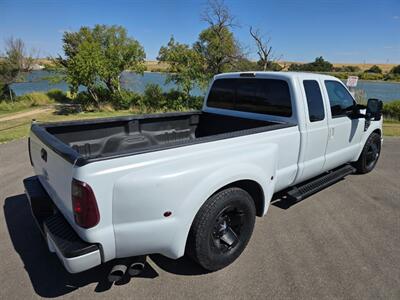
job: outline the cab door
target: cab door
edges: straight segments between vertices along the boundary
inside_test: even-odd
[[[305,114],[306,118],[305,122],[307,131],[305,141],[305,153],[303,159],[303,170],[301,176],[301,181],[306,180],[322,173],[325,162],[325,156],[328,137],[328,124],[327,109],[323,99],[320,83],[314,78],[310,77],[310,79],[305,78],[299,81],[301,88],[305,105]]]
[[[345,86],[341,82],[333,80],[324,80],[324,87],[325,95],[330,107],[328,114],[328,129],[329,127],[328,140],[325,158],[324,171],[329,170],[354,160],[358,152],[364,127],[365,119],[358,119],[350,118],[347,113],[356,104],[355,101]]]

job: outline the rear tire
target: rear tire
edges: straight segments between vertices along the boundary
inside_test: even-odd
[[[189,256],[200,265],[207,270],[214,271],[224,268],[236,260],[245,248],[252,234],[255,222],[256,209],[252,197],[243,189],[233,187],[221,191],[210,197],[202,206],[196,216],[192,225],[187,243],[186,251]]]
[[[379,158],[381,149],[381,137],[378,133],[374,132],[368,138],[365,144],[358,161],[353,164],[359,174],[364,174],[368,173],[374,169]]]

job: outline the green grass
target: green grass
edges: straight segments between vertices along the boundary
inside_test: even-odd
[[[70,100],[65,93],[59,90],[51,90],[47,92],[34,92],[27,94],[21,96],[15,97],[14,101],[3,101],[5,100],[0,101],[0,115],[4,115],[9,114],[20,112],[27,111],[36,107],[46,106],[51,105],[57,102],[63,103],[71,101]]]
[[[32,116],[24,117],[7,121],[0,122],[0,143],[2,143],[21,138],[28,136],[31,123],[33,118],[39,122],[58,122],[63,121],[84,119],[99,118],[120,116],[133,114],[135,113],[131,111],[126,110],[124,111],[102,112],[92,112],[75,114],[67,115],[59,115],[52,112],[45,112]]]
[[[383,128],[383,132],[384,136],[400,136],[400,121],[392,120],[384,120]]]

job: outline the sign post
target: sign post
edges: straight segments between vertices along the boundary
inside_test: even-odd
[[[349,76],[347,80],[347,82],[346,84],[354,98],[355,98],[355,87],[357,86],[358,80],[358,76]]]

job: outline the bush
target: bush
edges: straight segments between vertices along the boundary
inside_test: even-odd
[[[333,69],[333,65],[329,62],[323,59],[322,55],[321,57],[317,57],[314,62],[303,64],[291,64],[288,70],[291,71],[304,71],[325,72],[331,72]]]
[[[384,80],[395,81],[399,81],[400,83],[400,74],[392,73],[388,73],[384,78]]]
[[[66,93],[60,90],[56,89],[51,89],[53,90],[50,90],[46,93],[49,98],[57,102],[61,103],[65,103],[70,102],[70,98],[68,98]]]
[[[382,112],[383,112],[385,118],[400,120],[400,100],[396,100],[388,103],[384,103]]]
[[[141,106],[144,106],[148,108],[157,109],[163,108],[165,107],[167,103],[166,98],[160,85],[156,84],[148,84],[145,89],[143,97],[142,96]]]
[[[372,73],[364,72],[359,74],[359,78],[363,80],[380,80],[384,79],[384,75],[379,73]]]
[[[19,102],[24,102],[31,103],[31,106],[39,106],[46,105],[54,103],[54,100],[49,97],[46,93],[40,92],[33,92],[28,94],[27,94],[17,97],[16,101]]]
[[[390,73],[400,75],[400,65],[398,65],[394,67],[390,70]]]
[[[11,100],[11,96],[13,99],[15,98],[15,94],[12,90],[8,84],[6,84],[0,83],[0,100]]]
[[[129,109],[135,106],[141,105],[140,104],[142,99],[141,95],[132,91],[126,90],[124,89],[120,91],[119,96],[118,94],[113,96],[112,103],[114,108],[119,109]]]
[[[382,71],[380,67],[376,65],[373,65],[371,68],[365,71],[367,73],[371,73],[382,74]]]
[[[353,66],[349,65],[346,66],[344,65],[340,67],[334,67],[333,70],[335,72],[348,72],[352,73],[359,72],[362,70],[357,66]]]

